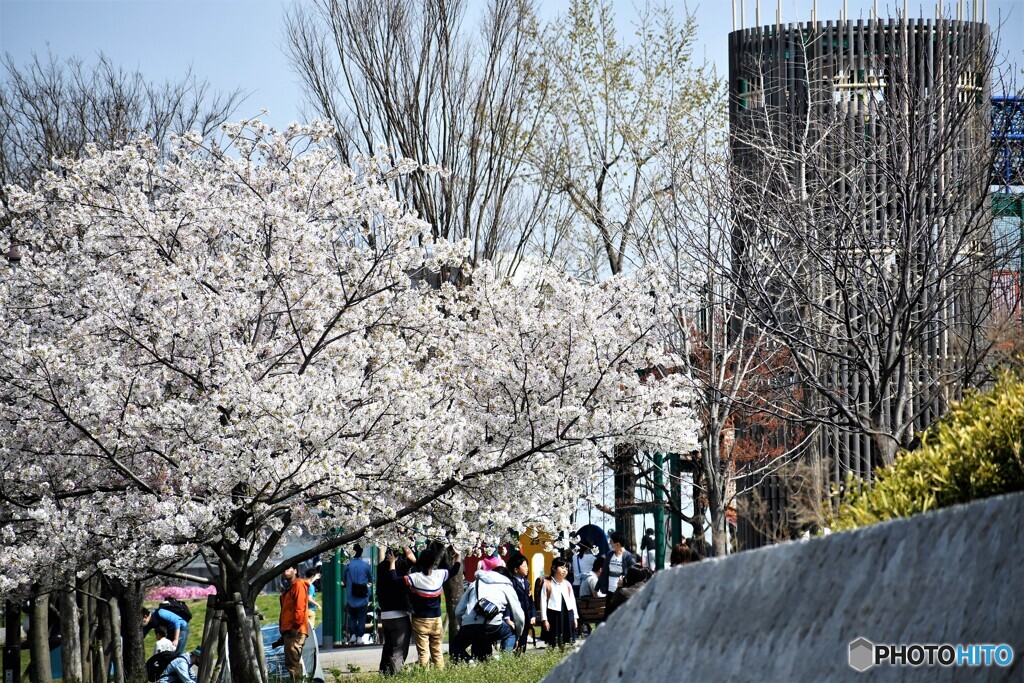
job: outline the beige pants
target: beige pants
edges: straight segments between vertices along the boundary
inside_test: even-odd
[[[303,675],[302,652],[306,634],[299,633],[295,636],[283,635],[284,643],[285,664],[295,683],[303,680]]]
[[[442,651],[442,639],[443,633],[441,617],[429,618],[420,618],[412,617],[412,631],[414,635],[417,649],[419,664],[425,667],[428,665],[428,660],[432,660],[438,670],[444,670],[444,663]]]

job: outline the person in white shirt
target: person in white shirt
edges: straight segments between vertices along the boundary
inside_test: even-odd
[[[540,616],[550,646],[562,646],[574,642],[578,625],[578,611],[572,585],[566,579],[568,572],[567,562],[561,558],[555,558],[552,563],[550,576],[544,583],[540,600]]]
[[[161,626],[155,626],[154,631],[156,636],[156,640],[154,648],[154,655],[163,652],[171,651],[172,652],[176,650],[176,645],[169,639],[165,628]]]
[[[604,566],[604,557],[597,557],[594,562],[591,571],[584,575],[580,587],[580,598],[586,598],[595,597],[600,598],[606,595],[598,589],[599,582]]]
[[[585,543],[581,542],[577,552],[572,559],[573,565],[573,590],[578,598],[581,594],[581,589],[583,577],[591,571],[596,557],[591,546]]]

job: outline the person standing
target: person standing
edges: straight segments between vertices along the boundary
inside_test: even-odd
[[[524,626],[516,644],[516,652],[525,653],[529,635],[532,631],[536,621],[537,612],[528,577],[529,571],[529,563],[527,559],[522,553],[517,552],[509,557],[507,566],[510,571],[513,587],[517,595],[520,606],[524,614]]]
[[[346,590],[346,604],[349,620],[350,642],[355,643],[361,642],[367,643],[369,639],[365,631],[366,620],[372,579],[372,571],[368,562],[362,558],[363,549],[361,545],[357,544],[353,548],[353,557],[346,566],[343,578],[343,585]]]
[[[406,587],[409,592],[412,612],[412,630],[416,643],[419,665],[426,667],[431,661],[438,670],[444,670],[444,662],[441,648],[443,635],[441,612],[441,598],[443,585],[451,574],[458,575],[461,556],[456,550],[454,554],[455,562],[451,569],[435,568],[437,556],[433,549],[427,548],[421,552],[412,572],[403,578]],[[389,575],[394,582],[399,580],[393,561],[389,570]]]
[[[321,564],[306,570],[306,578],[309,587],[308,598],[308,610],[309,634],[315,637],[316,621],[316,617],[319,604],[315,599],[316,591],[315,582],[321,578]]]
[[[645,530],[645,534],[641,541],[640,549],[641,557],[641,565],[654,571],[656,562],[656,544],[654,534],[654,529],[649,528]]]
[[[284,644],[285,665],[291,675],[293,681],[297,683],[302,680],[303,669],[302,660],[302,649],[309,631],[308,613],[308,603],[309,589],[307,581],[298,577],[297,565],[286,568],[282,576],[288,585],[280,597],[280,612],[279,625]]]
[[[613,594],[617,588],[620,580],[636,562],[635,558],[625,547],[625,536],[620,532],[613,532],[610,537],[612,549],[605,557],[605,566],[599,581],[599,590],[609,596]]]
[[[578,611],[571,583],[566,580],[568,573],[567,562],[562,558],[557,558],[552,561],[550,577],[544,583],[540,604],[541,604],[540,615],[548,640],[549,646],[558,647],[574,642],[578,625]]]
[[[383,561],[378,566],[378,578],[377,597],[380,610],[380,624],[383,637],[383,646],[379,668],[384,676],[394,675],[403,669],[409,650],[412,632],[410,616],[411,610],[409,594],[404,585],[404,578],[408,573],[416,558],[408,548],[403,548],[401,557],[395,549],[388,550]],[[391,580],[391,568],[394,567],[397,580]]]

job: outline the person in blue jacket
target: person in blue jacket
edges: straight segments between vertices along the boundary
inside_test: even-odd
[[[363,547],[357,543],[353,549],[353,557],[346,566],[343,578],[343,586],[346,590],[346,607],[349,617],[350,643],[368,642],[368,638],[364,638],[367,613],[372,580],[372,570],[370,564],[362,558]]]
[[[525,654],[528,636],[532,633],[536,620],[537,612],[528,577],[529,573],[529,561],[521,552],[517,552],[510,556],[507,565],[512,577],[513,586],[518,597],[520,606],[524,614],[525,625],[518,639],[515,650]]]
[[[174,646],[177,654],[184,654],[189,634],[189,623],[180,616],[169,610],[163,609],[150,610],[142,608],[143,636],[158,625],[163,626],[168,637]]]

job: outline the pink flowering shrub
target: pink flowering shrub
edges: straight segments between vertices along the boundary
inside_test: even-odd
[[[146,595],[146,599],[151,601],[156,600],[164,600],[170,598],[174,598],[180,600],[193,600],[206,598],[208,596],[216,593],[216,587],[211,585],[209,586],[165,586],[150,588]]]

